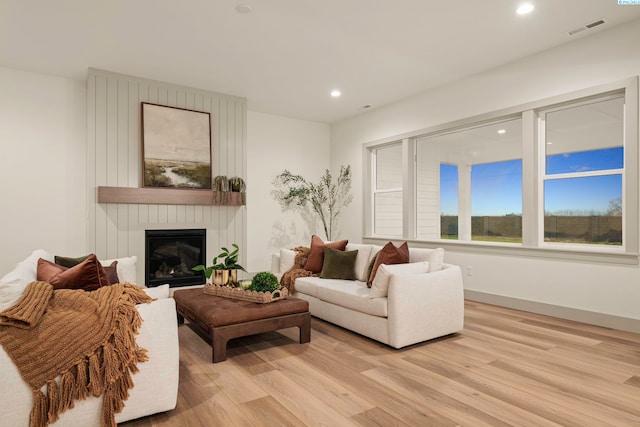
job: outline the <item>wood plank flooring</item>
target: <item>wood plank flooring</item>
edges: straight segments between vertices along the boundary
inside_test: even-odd
[[[460,334],[396,350],[316,318],[312,319],[311,343],[299,345],[295,328],[230,341],[226,362],[212,364],[210,347],[187,326],[180,326],[180,378],[178,402],[175,410],[124,423],[125,427],[190,426],[547,426],[640,426],[640,335],[474,302],[466,301],[465,328]]]

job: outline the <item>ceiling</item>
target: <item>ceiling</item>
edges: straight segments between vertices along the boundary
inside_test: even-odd
[[[532,14],[521,16],[514,13],[520,1],[508,0],[239,0],[111,0],[107,1],[73,0],[46,1],[0,0],[0,65],[9,67],[84,80],[90,67],[245,97],[251,110],[329,123],[338,121],[377,107],[597,32],[640,17],[640,6],[618,6],[616,0],[529,0],[536,6]],[[602,18],[606,23],[571,37],[567,32]],[[240,4],[249,5],[250,13],[239,13],[235,8]],[[329,94],[334,87],[343,91],[340,98],[331,98]]]

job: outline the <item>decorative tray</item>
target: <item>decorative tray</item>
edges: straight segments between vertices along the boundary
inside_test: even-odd
[[[204,288],[204,292],[210,294],[222,297],[247,301],[258,303],[269,303],[288,297],[288,290],[284,287],[278,290],[271,292],[259,292],[247,290],[237,287],[233,287],[210,284],[205,284]]]

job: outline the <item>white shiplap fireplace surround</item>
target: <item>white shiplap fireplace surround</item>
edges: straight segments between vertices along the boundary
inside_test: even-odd
[[[246,180],[246,100],[247,99],[89,68],[87,83],[87,248],[101,259],[110,259],[134,255],[138,257],[137,270],[137,283],[144,283],[145,229],[180,229],[205,228],[207,232],[207,262],[218,253],[221,247],[237,243],[241,249],[240,259],[246,259],[246,206],[234,206],[97,203],[97,190],[99,186],[140,188],[142,183],[141,134],[141,103],[146,102],[207,112],[211,113],[212,163],[212,175],[238,176]]]

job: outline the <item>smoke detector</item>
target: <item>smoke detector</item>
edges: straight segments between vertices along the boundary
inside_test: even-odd
[[[587,30],[590,30],[605,23],[604,19],[599,19],[597,20],[579,27],[568,32],[568,35],[572,36]]]

